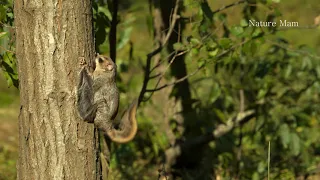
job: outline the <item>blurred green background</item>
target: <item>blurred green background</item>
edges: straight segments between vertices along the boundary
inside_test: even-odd
[[[14,87],[8,88],[7,83],[1,70],[0,71],[0,75],[1,73],[0,80],[0,179],[16,179],[16,161],[18,157],[18,125],[19,103],[19,94],[18,90]]]

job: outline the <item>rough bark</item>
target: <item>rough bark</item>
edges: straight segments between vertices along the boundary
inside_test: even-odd
[[[19,73],[21,105],[19,119],[19,158],[17,168],[18,179],[88,179],[100,179],[100,164],[97,150],[98,144],[97,135],[93,126],[81,121],[77,114],[75,107],[76,98],[75,89],[80,68],[78,64],[78,57],[84,57],[88,59],[93,59],[94,53],[91,1],[87,0],[83,1],[72,0],[66,1],[54,1],[46,0],[38,1],[32,0],[28,1],[16,0],[14,6],[16,33],[16,55],[18,62],[18,69]]]

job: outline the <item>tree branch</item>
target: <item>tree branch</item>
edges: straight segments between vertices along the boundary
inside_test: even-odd
[[[157,87],[153,89],[146,89],[146,92],[153,92],[158,91],[169,86],[171,86],[179,83],[184,81],[184,80],[189,78],[190,77],[194,75],[198,72],[205,67],[205,65],[210,61],[206,61],[203,65],[199,67],[193,72],[171,83],[165,84],[160,87],[155,86]],[[218,55],[217,55],[215,59],[217,59],[222,58],[222,57],[236,48],[248,42],[253,39],[249,39],[247,40],[246,40],[239,44],[230,48],[230,49],[224,51]]]
[[[176,53],[173,57],[169,62],[169,63],[165,69],[161,74],[157,75],[157,76],[161,76],[158,79],[158,80],[155,86],[155,90],[157,88],[161,80],[164,76],[167,71],[176,58],[177,57],[182,55],[188,52],[188,50],[181,52],[177,54],[177,51]],[[152,92],[147,99],[147,100],[151,98],[151,97],[155,91],[150,91]],[[151,79],[156,76],[152,76],[153,77],[149,77],[149,79]],[[150,92],[147,90],[146,88],[146,92]]]
[[[228,5],[222,7],[214,11],[213,10],[213,14],[217,13],[224,10],[234,6],[239,5],[247,1],[245,0],[242,0],[235,2]]]
[[[246,0],[241,0],[236,2],[235,2],[224,6],[214,11],[211,11],[210,13],[212,17],[215,14],[224,10],[232,7],[238,5],[242,4],[246,2]],[[196,19],[197,15],[194,15],[190,17],[182,17],[182,20],[185,22],[194,22],[195,18],[196,20],[197,18]]]
[[[165,38],[164,38],[163,42],[160,43],[159,47],[154,50],[147,55],[146,64],[146,66],[144,78],[143,85],[139,95],[139,101],[138,106],[142,102],[144,94],[146,93],[147,86],[150,79],[150,73],[151,61],[152,57],[161,52],[163,48],[167,43],[172,33],[175,26],[177,19],[181,16],[177,15],[179,7],[179,4],[180,0],[176,0],[175,8],[174,8],[173,12],[172,19],[169,30],[168,31]]]
[[[193,147],[195,147],[202,144],[206,144],[226,134],[232,130],[236,127],[247,122],[254,117],[256,111],[252,110],[246,110],[248,111],[241,112],[236,115],[236,116],[229,119],[226,124],[222,124],[218,125],[216,129],[210,134],[206,134],[187,141],[181,144],[177,144],[174,146],[166,150],[165,154],[166,158],[166,165],[167,167],[171,167],[175,162],[178,156],[180,156],[182,152]]]
[[[162,46],[165,46],[169,39],[174,29],[177,19],[181,18],[180,17],[177,13],[178,13],[179,5],[180,0],[176,0],[175,9],[174,7],[173,13],[171,17],[172,17],[172,21],[171,22],[170,27],[164,40],[162,43]]]

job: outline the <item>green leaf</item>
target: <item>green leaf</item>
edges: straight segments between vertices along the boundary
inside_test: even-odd
[[[219,84],[217,83],[215,83],[212,88],[212,90],[210,96],[210,103],[214,103],[221,94],[221,90]]]
[[[215,18],[216,19],[222,21],[220,22],[225,22],[227,18],[227,15],[224,13],[220,13],[214,16]]]
[[[274,3],[280,3],[281,0],[267,0],[267,1],[269,4]]]
[[[257,44],[253,41],[249,44],[251,44],[250,48],[251,52],[251,54],[253,57],[256,53],[258,49],[258,48]]]
[[[218,118],[223,122],[226,122],[226,118],[224,114],[220,109],[214,108],[213,110]]]
[[[190,41],[191,44],[194,45],[199,45],[201,42],[196,38],[191,38]]]
[[[112,20],[112,16],[108,8],[100,6],[98,8],[98,12],[102,12],[106,17],[109,17],[107,18],[111,21]]]
[[[199,53],[199,49],[197,48],[192,48],[191,50],[191,54],[194,55],[198,55]]]
[[[256,132],[260,130],[260,128],[262,128],[265,122],[265,117],[261,116],[260,115],[257,119],[255,126],[255,130]]]
[[[267,93],[267,90],[263,89],[260,89],[258,92],[257,99],[261,99],[264,98]]]
[[[290,130],[288,125],[286,124],[282,124],[279,129],[279,133],[283,147],[286,148],[288,148],[288,146],[290,142]]]
[[[156,144],[155,140],[153,140],[154,144],[153,142],[153,149],[154,151],[156,156],[158,156],[159,152],[159,147],[157,143]]]
[[[218,53],[219,49],[214,49],[216,50],[210,51],[208,52],[208,56],[212,58],[213,57],[215,57]]]
[[[275,91],[273,92],[276,93],[276,97],[279,98],[281,98],[284,94],[285,96],[285,92],[286,94],[289,90],[289,88],[287,87],[283,87],[279,86],[281,87],[275,86],[275,87],[279,88],[277,90],[271,89]]]
[[[259,173],[258,172],[254,172],[252,175],[251,179],[254,180],[260,180],[262,178],[259,177]]]
[[[232,34],[236,36],[241,36],[239,35],[243,34],[244,31],[243,27],[237,26],[233,26],[230,31],[231,31]]]
[[[248,21],[246,19],[242,19],[240,22],[240,25],[243,27],[247,27],[248,25]]]
[[[317,66],[315,70],[316,70],[317,76],[320,77],[320,66]]]
[[[210,42],[205,45],[207,45],[207,49],[208,51],[216,49],[217,45],[218,44],[214,42]]]
[[[307,56],[303,57],[303,59],[301,68],[303,69],[308,68],[306,69],[311,69],[312,67],[312,63],[311,59]]]
[[[249,56],[254,56],[258,50],[258,46],[257,46],[256,42],[252,41],[250,42],[249,42],[243,45],[242,52]]]
[[[131,33],[133,28],[131,27],[126,28],[124,31],[122,31],[120,35],[120,39],[118,43],[117,44],[117,50],[120,50],[121,49],[129,42]]]
[[[2,38],[8,35],[8,32],[0,32],[0,38]]]
[[[292,70],[292,66],[290,65],[288,65],[285,71],[285,76],[284,74],[285,79],[288,79],[290,77]]]
[[[294,114],[299,120],[307,121],[308,122],[312,120],[312,116],[310,116],[310,114],[303,112],[299,112]]]
[[[232,43],[231,39],[227,38],[223,38],[219,40],[219,44],[222,48],[226,49],[230,47],[231,47],[231,43]]]
[[[300,151],[300,140],[299,136],[295,133],[291,133],[291,152],[294,153],[292,154],[296,156],[299,155]]]
[[[16,67],[15,61],[12,55],[12,53],[8,52],[7,51],[6,55],[3,56],[3,61],[8,65],[9,65],[12,70],[14,70]],[[9,71],[8,68],[7,71]]]
[[[1,22],[6,20],[6,15],[7,17],[6,13],[6,9],[7,9],[4,5],[3,7],[1,3],[0,10],[0,20]]]
[[[198,60],[198,67],[201,67],[205,65],[206,61],[204,58],[202,58]]]
[[[11,13],[7,13],[7,17],[13,18],[13,13],[9,12]]]
[[[4,72],[4,75],[6,79],[8,87],[11,87],[13,85],[13,81],[9,74],[10,73]]]
[[[153,20],[153,16],[147,16],[146,18],[147,24],[146,22],[148,30],[150,37],[152,35],[153,36],[154,29],[153,26],[154,28]]]
[[[256,28],[253,33],[252,35],[253,39],[255,37],[261,36],[263,33],[260,28]]]
[[[186,49],[185,48],[184,44],[180,43],[182,42],[178,42],[173,45],[174,50],[179,51]]]
[[[260,161],[258,165],[258,169],[256,170],[260,173],[263,173],[266,169],[266,163],[264,161]]]

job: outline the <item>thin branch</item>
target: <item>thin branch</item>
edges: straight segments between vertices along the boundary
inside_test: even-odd
[[[157,88],[160,81],[162,77],[159,80],[156,84],[155,88],[152,90],[146,90],[146,92],[154,92],[162,89],[166,87],[174,85],[184,81],[185,80],[189,77],[197,73],[203,67],[200,67],[194,72],[172,83],[168,84],[165,85],[159,88]],[[230,7],[240,4],[246,1],[243,1],[245,0],[237,2],[236,2],[223,7],[219,9],[219,10],[223,10]],[[216,30],[206,36],[202,38],[202,42],[203,41],[208,38],[211,37],[211,34],[215,33],[219,30],[217,28]],[[151,70],[150,73],[158,67],[159,67],[162,62],[163,61],[159,61]],[[176,51],[174,51],[169,54],[169,58],[172,54],[176,53]],[[190,50],[187,50],[182,53],[184,54],[186,53]],[[166,69],[171,65],[173,61],[169,61],[171,62],[167,68]],[[172,58],[174,59],[177,57],[175,56]],[[217,10],[214,12],[218,12],[219,11]],[[153,95],[151,94],[149,98],[148,99]],[[180,40],[180,35],[179,37],[179,42]],[[179,26],[179,30],[180,32],[180,28]],[[220,23],[223,24],[223,23],[224,22]],[[179,33],[178,33],[179,35],[181,34]],[[222,54],[224,54],[223,52]]]
[[[296,52],[303,55],[307,55],[308,56],[316,59],[320,59],[320,56],[314,55],[306,51],[300,50],[289,48],[289,47],[279,43],[271,41],[272,40],[266,40],[267,42],[271,44],[279,47],[284,49],[288,51]]]
[[[248,111],[241,112],[237,114],[238,115],[234,117],[229,119],[226,124],[222,124],[217,127],[213,132],[213,136],[214,138],[218,138],[222,136],[230,131],[235,127],[241,124],[247,123],[246,122],[250,119],[247,119],[253,117],[253,116],[255,112],[254,110],[246,110]]]
[[[159,73],[155,75],[149,77],[149,79],[153,79],[158,77],[162,75],[163,74]]]
[[[155,89],[148,90],[147,88],[146,92],[153,92],[158,91],[169,86],[171,86],[179,83],[185,80],[194,75],[204,67],[205,66],[200,66],[202,67],[196,68],[198,69],[193,72],[185,76],[184,77],[177,80],[171,83],[169,83]]]
[[[199,67],[193,72],[175,81],[171,83],[166,84],[160,87],[153,89],[146,89],[146,92],[151,92],[158,91],[169,86],[171,86],[179,83],[185,80],[194,75],[206,66],[206,64],[210,61],[206,61],[203,65]],[[232,47],[229,49],[224,51],[218,55],[217,54],[216,59],[218,59],[222,57],[233,50],[237,47],[238,47],[248,42],[253,39],[249,39],[237,45]]]
[[[214,11],[213,10],[213,14],[217,13],[224,10],[234,6],[239,5],[247,1],[245,0],[240,0],[240,1],[232,3],[228,5],[222,7]]]
[[[154,71],[157,67],[159,67],[164,60],[163,59],[167,59],[168,58],[174,54],[176,53],[176,51],[172,51],[169,55],[166,55],[168,56],[164,58],[157,63],[152,69],[151,67],[150,73]]]
[[[235,6],[242,4],[246,2],[246,0],[242,0],[235,2],[224,6],[214,11],[213,10],[211,14],[214,14],[222,11],[232,7]],[[185,22],[194,23],[195,21],[193,20],[198,18],[195,18],[199,15],[194,15],[190,17],[182,17],[181,19]],[[200,20],[199,23],[201,22]]]
[[[159,46],[159,47],[152,51],[151,53],[147,54],[146,65],[145,73],[144,78],[143,85],[139,95],[139,104],[142,102],[144,94],[145,94],[149,80],[150,80],[150,73],[151,61],[152,57],[161,52],[163,48],[167,43],[172,33],[175,26],[177,20],[180,16],[176,13],[178,13],[179,5],[180,0],[176,0],[176,3],[173,12],[172,19],[169,30],[168,31],[164,40]]]
[[[180,0],[176,0],[176,2],[174,10],[172,16],[172,21],[170,25],[170,27],[164,40],[162,43],[162,46],[165,46],[169,39],[174,29],[177,19],[181,18],[180,17],[178,14],[179,4]]]
[[[176,53],[169,62],[169,63],[166,67],[164,71],[160,74],[160,77],[159,77],[154,89],[158,89],[157,88],[161,80],[164,76],[167,71],[172,64],[176,58],[177,57],[182,55],[188,52],[188,50],[186,50],[184,51],[177,54],[177,53],[175,50]],[[152,92],[148,99],[152,96],[153,92],[154,92],[156,91],[152,91]],[[146,92],[149,92],[147,89]],[[151,80],[151,77],[150,78]]]
[[[226,134],[241,124],[244,124],[254,117],[256,111],[252,110],[248,110],[241,113],[241,112],[236,115],[236,116],[229,119],[226,124],[222,124],[218,125],[216,129],[210,134],[203,135],[187,141],[181,144],[178,144],[166,150],[165,154],[166,156],[166,165],[169,167],[174,164],[177,157],[181,155],[182,151],[198,146],[202,144],[206,144]]]
[[[12,26],[2,22],[0,22],[0,25],[7,28],[14,29],[17,27],[13,26]]]
[[[15,54],[15,52],[5,48],[6,47],[0,46],[1,49],[5,49],[4,50],[13,54]]]

